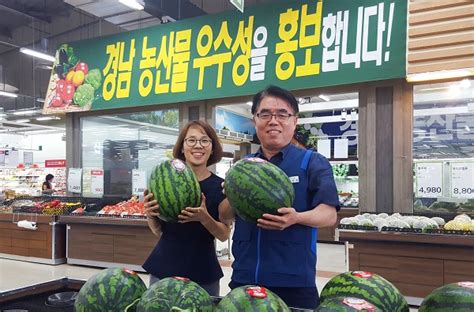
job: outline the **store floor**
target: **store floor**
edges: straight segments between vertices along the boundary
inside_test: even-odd
[[[82,266],[64,264],[55,266],[51,265],[33,263],[4,259],[0,259],[0,292],[65,277],[86,280],[101,269]],[[318,289],[321,290],[330,278],[342,272],[346,271],[346,262],[345,249],[344,245],[318,243],[317,283]],[[230,291],[228,284],[230,280],[231,272],[230,261],[221,261],[224,276],[221,280],[221,286],[220,292],[223,296]],[[139,274],[148,286],[149,279],[148,274]]]

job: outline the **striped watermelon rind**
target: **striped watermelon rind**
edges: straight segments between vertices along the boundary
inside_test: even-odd
[[[176,277],[170,277],[162,279],[150,286],[150,288],[143,294],[141,299],[137,306],[136,312],[185,311],[213,312],[214,310],[213,298],[200,286],[196,283],[188,279]]]
[[[199,207],[201,203],[201,192],[198,180],[195,176],[193,170],[184,162],[178,159],[171,160],[166,160],[157,165],[152,171],[148,188],[153,194],[159,205],[160,219],[169,222],[178,222],[178,216],[185,207]]]
[[[74,312],[86,312],[95,311],[99,312],[118,311],[135,311],[135,307],[138,301],[146,290],[146,286],[136,272],[120,268],[109,268],[103,270],[89,278],[87,282],[82,286],[78,294],[74,307]]]
[[[332,297],[328,298],[321,303],[315,311],[316,312],[384,312],[373,304],[365,300],[357,298],[349,297]],[[366,303],[360,304],[350,303],[357,300],[362,300]],[[365,308],[362,306],[366,306]]]
[[[321,293],[320,298],[321,302],[333,297],[354,297],[363,299],[373,304],[383,311],[400,312],[408,312],[409,309],[407,301],[397,288],[391,283],[379,275],[370,272],[354,271],[350,271],[338,275],[334,277],[326,284]]]
[[[214,312],[252,312],[256,311],[275,312],[290,312],[290,310],[283,300],[274,293],[267,289],[266,288],[252,285],[246,285],[234,289],[223,298],[217,305]],[[250,288],[257,288],[264,289],[266,296],[265,298],[250,295],[247,290]]]
[[[246,158],[238,161],[228,170],[225,180],[225,192],[230,204],[241,218],[248,222],[255,223],[257,219],[261,218],[264,213],[276,214],[278,209],[284,207],[292,207],[295,195],[293,186],[288,177],[281,169],[269,162],[259,158]]]
[[[453,283],[442,286],[434,290],[427,296],[424,299],[418,310],[420,312],[470,312],[474,311],[474,282],[459,282],[457,283]]]

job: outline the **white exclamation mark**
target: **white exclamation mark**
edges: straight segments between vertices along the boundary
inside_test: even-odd
[[[393,19],[394,9],[395,3],[392,2],[390,5],[389,20],[388,25],[387,44],[387,48],[391,47],[390,46],[391,35]],[[390,61],[389,60],[390,55],[390,51],[386,51],[385,53],[384,60],[386,62]]]

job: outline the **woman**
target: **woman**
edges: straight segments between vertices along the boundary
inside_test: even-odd
[[[52,182],[54,178],[55,177],[51,174],[47,174],[45,178],[45,180],[42,185],[42,194],[45,195],[51,195],[55,191],[52,186]]]
[[[177,223],[169,223],[159,220],[159,203],[153,198],[153,194],[145,190],[145,209],[149,227],[160,240],[142,267],[150,274],[150,285],[162,278],[173,276],[180,276],[189,278],[202,286],[211,296],[219,296],[219,281],[223,274],[216,255],[214,244],[214,238],[224,241],[228,239],[230,231],[230,226],[219,221],[219,213],[228,208],[228,202],[222,192],[221,184],[224,180],[210,172],[207,167],[220,161],[222,154],[222,147],[213,128],[205,122],[199,121],[192,121],[186,125],[180,133],[173,151],[173,157],[185,161],[192,169],[198,180],[203,194],[200,207],[188,207],[182,210]]]

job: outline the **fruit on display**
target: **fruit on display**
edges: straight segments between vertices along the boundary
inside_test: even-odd
[[[446,230],[467,231],[473,231],[474,233],[474,220],[472,220],[469,216],[465,214],[462,214],[457,216],[452,220],[448,221],[444,226],[445,231]]]
[[[139,201],[136,197],[132,197],[130,200],[124,201],[118,203],[114,205],[108,205],[104,206],[101,210],[97,212],[97,216],[103,216],[107,215],[112,216],[118,216],[122,217],[129,216],[144,216],[145,214],[144,203]]]
[[[288,177],[281,169],[267,161],[259,158],[246,158],[238,161],[228,170],[225,180],[225,192],[230,204],[239,216],[243,219],[249,222],[255,222],[265,213],[276,214],[278,209],[282,207],[292,207],[295,195],[293,186]]]
[[[98,312],[121,311],[135,311],[135,307],[142,295],[146,290],[146,286],[136,272],[121,268],[109,268],[103,270],[89,278],[87,282],[82,286],[78,294],[74,307],[74,312],[87,312],[94,311]]]
[[[150,286],[148,290],[144,292],[136,308],[136,312],[150,312],[173,311],[191,311],[210,312],[214,311],[214,306],[212,298],[203,288],[196,283],[186,278],[178,277],[170,277],[162,279]]]
[[[216,307],[215,312],[252,312],[256,311],[277,312],[289,312],[290,310],[283,300],[270,290],[263,287],[250,285],[246,285],[234,289],[221,300]]]
[[[385,312],[379,308],[366,300],[358,298],[352,297],[332,297],[325,300],[318,307],[314,312],[357,312],[361,311],[366,312]]]
[[[445,285],[434,290],[429,295],[425,297],[418,310],[420,312],[472,312],[474,309],[474,282],[458,282]]]
[[[148,189],[152,192],[156,201],[158,202],[160,214],[160,219],[169,222],[178,222],[178,216],[185,207],[199,207],[201,203],[201,190],[198,181],[190,167],[184,162],[179,159],[164,160],[154,168],[151,175]]]
[[[344,218],[340,220],[340,225],[347,225],[373,227],[381,231],[387,228],[394,228],[410,230],[411,229],[417,229],[421,231],[426,231],[440,228],[445,223],[444,219],[437,217],[430,218],[423,216],[402,216],[401,214],[397,213],[390,215],[383,213],[376,214],[364,213],[365,214]]]
[[[409,312],[408,304],[404,297],[394,285],[379,275],[370,272],[360,271],[350,271],[338,275],[334,277],[326,284],[321,293],[320,299],[323,303],[328,299],[338,297],[354,297],[368,301],[382,311],[401,312]]]

